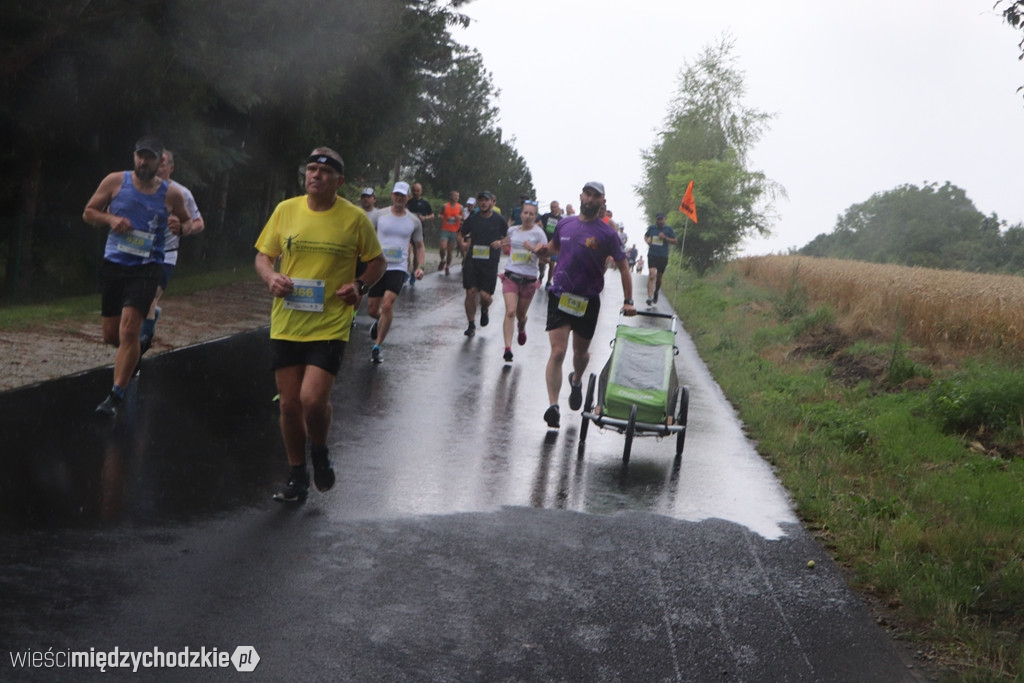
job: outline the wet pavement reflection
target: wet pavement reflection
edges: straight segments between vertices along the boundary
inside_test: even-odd
[[[568,384],[562,383],[562,429],[550,432],[541,418],[547,402],[543,376],[549,350],[544,328],[546,294],[541,290],[530,309],[527,346],[513,346],[513,364],[502,362],[502,301],[493,304],[490,325],[466,339],[459,271],[448,277],[434,273],[400,297],[381,366],[369,363],[369,317],[359,314],[333,396],[334,418],[330,443],[339,483],[325,496],[312,491],[307,504],[344,519],[486,511],[509,505],[607,514],[638,509],[686,520],[720,518],[739,523],[770,539],[784,534],[784,525],[796,522],[783,491],[744,435],[739,423],[682,330],[677,336],[679,381],[692,387],[686,447],[679,462],[674,459],[674,439],[637,438],[628,467],[622,464],[623,435],[591,428],[584,452],[576,448],[580,417],[567,409]],[[124,412],[112,422],[92,413],[109,387],[109,368],[0,394],[4,465],[0,483],[0,525],[7,529],[155,523],[188,520],[241,507],[272,508],[271,494],[284,479],[286,467],[278,429],[272,374],[268,368],[266,328],[144,360],[142,376],[133,382]],[[609,356],[617,317],[608,303],[595,335],[589,372],[599,372]],[[605,302],[622,298],[616,274],[608,277]],[[627,324],[656,325],[655,321],[632,319]]]

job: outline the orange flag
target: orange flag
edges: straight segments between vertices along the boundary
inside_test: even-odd
[[[694,182],[691,180],[686,190],[683,198],[679,207],[679,211],[691,219],[694,223],[698,223],[695,203],[693,195],[693,188]]]

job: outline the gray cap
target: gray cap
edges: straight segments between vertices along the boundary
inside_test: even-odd
[[[584,189],[591,189],[597,192],[603,196],[605,195],[605,189],[603,183],[595,181],[589,181],[584,185]]]

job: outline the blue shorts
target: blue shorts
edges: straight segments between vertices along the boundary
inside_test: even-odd
[[[172,264],[164,263],[162,266],[162,272],[159,281],[159,285],[160,289],[165,291],[168,285],[175,268],[176,264]]]

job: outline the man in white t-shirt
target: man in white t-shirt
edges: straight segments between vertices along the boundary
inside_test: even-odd
[[[391,327],[395,302],[408,275],[409,249],[411,244],[416,250],[415,263],[422,264],[425,258],[422,225],[419,217],[405,208],[411,191],[408,183],[400,181],[395,184],[391,197],[392,205],[387,209],[381,209],[371,217],[387,263],[387,269],[384,275],[369,291],[368,314],[376,320],[370,328],[370,335],[374,342],[371,352],[371,361],[376,364],[382,363],[381,346]],[[412,276],[422,280],[424,270],[418,265]]]
[[[143,325],[140,340],[142,354],[150,348],[155,332],[155,326],[160,314],[160,299],[168,284],[177,262],[179,248],[179,233],[169,231],[166,238],[163,271],[155,296]],[[204,231],[205,224],[191,191],[170,177],[175,167],[173,151],[164,149],[157,171],[157,175],[180,189],[185,199],[186,208],[192,219],[191,227],[186,231],[182,228],[180,236],[194,235]],[[177,218],[169,215],[168,224],[171,228],[178,223]]]

